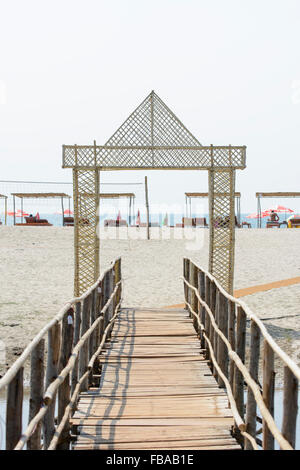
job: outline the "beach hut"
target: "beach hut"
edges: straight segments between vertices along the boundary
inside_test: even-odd
[[[101,198],[99,199],[119,199],[124,198],[128,199],[128,216],[129,226],[131,226],[133,217],[132,218],[132,214],[134,214],[134,208],[135,194],[133,193],[100,193],[99,197]]]
[[[3,200],[4,200],[4,222],[6,226],[7,223],[7,198],[9,198],[5,195],[0,194],[0,199]],[[0,222],[1,224],[1,220]]]
[[[258,213],[257,222],[257,228],[261,228],[262,226],[261,222],[263,217],[262,214],[261,204],[261,200],[264,198],[300,198],[300,192],[256,192],[257,204],[257,215]]]
[[[206,200],[209,196],[209,193],[191,192],[186,192],[185,194],[186,216],[192,218],[192,199],[196,198],[206,198]],[[237,224],[240,225],[241,223],[241,218],[240,205],[241,193],[239,192],[235,192],[234,194],[236,209],[235,214],[236,212],[236,216]]]
[[[70,209],[70,202],[71,196],[64,193],[12,193],[13,199],[13,209],[14,225],[21,226],[47,226],[51,225],[47,221],[39,219],[35,217],[25,217],[26,222],[24,224],[24,220],[23,203],[24,199],[43,199],[47,198],[56,199],[60,199],[61,203],[62,213],[62,225],[64,225],[64,199],[67,199],[69,202],[69,211]],[[21,219],[21,223],[16,224],[16,198],[20,199],[21,203],[21,212],[22,216]]]

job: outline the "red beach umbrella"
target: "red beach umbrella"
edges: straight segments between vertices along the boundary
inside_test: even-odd
[[[64,211],[64,215],[73,215],[73,212],[71,210],[67,209]]]
[[[121,216],[120,209],[117,216],[117,219],[115,220],[120,221],[121,220]]]
[[[271,211],[273,211],[279,213],[293,213],[294,211],[292,209],[285,207],[281,205],[277,205],[277,206],[272,207],[264,211],[267,215],[270,215]]]

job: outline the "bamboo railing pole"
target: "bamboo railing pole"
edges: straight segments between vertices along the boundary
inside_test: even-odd
[[[96,319],[97,317],[97,289],[96,290],[95,288],[91,294],[91,317],[90,324],[92,325]],[[89,360],[93,355],[94,353],[97,348],[97,332],[98,328],[91,334],[89,344]],[[89,376],[89,386],[93,386],[93,374],[92,372]]]
[[[212,280],[205,274],[206,277],[210,283],[210,308],[213,315],[215,318],[216,298],[216,285],[214,281]],[[213,326],[211,321],[210,320],[210,325],[209,338],[212,346],[213,348],[214,342],[214,338],[215,334]],[[212,373],[214,370],[214,366],[212,361],[211,363],[211,367]]]
[[[216,291],[216,301],[214,315],[215,321],[217,326],[219,326],[219,312],[220,292],[217,288]],[[214,353],[217,363],[219,363],[218,356],[218,349],[219,335],[215,332],[214,331],[213,342],[213,349]],[[216,368],[214,366],[213,373],[214,377],[218,382],[218,372]]]
[[[201,299],[202,299],[206,302],[209,294],[208,290],[208,286],[207,286],[204,273],[200,271],[198,276],[199,292]],[[199,318],[201,322],[205,327],[205,330],[207,327],[207,317],[205,308],[201,305],[199,305]],[[203,332],[202,334],[200,328],[199,330],[201,342],[201,349],[205,349],[205,353],[206,357],[209,354],[207,345],[204,339]]]
[[[77,302],[75,306],[75,315],[74,328],[73,343],[73,347],[77,344],[80,338],[81,316],[81,302]],[[75,389],[78,381],[78,359],[77,357],[76,362],[74,368],[72,371],[71,376],[71,395],[73,395]]]
[[[219,297],[218,322],[219,328],[228,340],[228,300],[220,292]],[[220,368],[224,375],[228,378],[228,355],[227,348],[222,339],[218,336],[217,349],[218,364]],[[225,384],[221,376],[219,374],[218,379],[218,384],[220,388],[224,388]]]
[[[239,305],[237,308],[236,331],[236,352],[239,357],[244,365],[245,359],[246,332],[246,317],[245,313]],[[242,374],[239,369],[235,366],[234,373],[234,396],[240,416],[244,419],[244,379]]]
[[[258,327],[254,321],[251,321],[250,332],[250,360],[249,371],[252,378],[255,382],[258,382],[259,361],[260,351],[260,331]],[[247,394],[246,419],[246,430],[252,437],[256,438],[256,424],[257,406],[255,398],[253,393],[250,387],[248,387]],[[246,450],[252,450],[252,446],[248,439],[245,439],[244,445]]]
[[[184,272],[183,274],[185,279],[189,282],[190,282],[190,260],[186,258],[184,258]],[[189,300],[190,296],[189,294],[189,290],[188,286],[185,285],[185,300],[190,303]],[[185,309],[188,310],[189,310],[187,305],[185,305]],[[191,317],[190,311],[189,314]]]
[[[62,326],[62,339],[60,359],[60,365],[59,370],[63,370],[66,366],[70,357],[72,350],[74,330],[73,309],[70,309],[67,313],[63,319]],[[70,400],[71,395],[70,378],[70,374],[68,374],[59,388],[58,393],[58,423],[60,423],[63,417],[67,406]],[[69,422],[67,422],[62,432],[59,440],[58,449],[61,450],[68,450],[69,448],[70,426]]]
[[[39,411],[43,404],[44,380],[44,350],[45,340],[41,338],[41,340],[36,347],[32,353],[31,358],[30,390],[29,415],[28,423],[30,422]],[[29,439],[27,443],[27,450],[41,450],[41,430],[42,422],[38,423],[34,432]]]
[[[8,385],[7,392],[6,417],[6,450],[13,450],[20,438],[22,431],[22,418],[23,396],[23,372],[25,368],[21,367],[15,376]]]
[[[108,271],[105,277],[104,282],[105,293],[104,300],[104,305],[106,304],[110,296],[110,271]],[[106,309],[106,311],[104,315],[104,327],[105,329],[109,321],[109,313]]]
[[[82,312],[81,327],[80,337],[82,337],[85,332],[89,329],[90,325],[90,306],[91,300],[90,295],[84,299],[83,304]],[[82,347],[79,356],[79,379],[84,375],[87,369],[88,364],[89,360],[89,340],[87,340]],[[82,383],[81,387],[81,391],[86,391],[88,388],[88,379],[85,379]]]
[[[109,274],[109,298],[114,290],[115,284],[115,282],[114,278],[115,278],[113,269],[112,269]],[[107,313],[107,323],[109,323],[114,314],[115,298],[110,304]],[[109,330],[107,337],[108,341],[110,339],[111,335],[111,330]]]
[[[263,361],[263,400],[271,415],[274,416],[274,397],[275,383],[274,360],[274,352],[266,340],[264,340]],[[263,450],[274,450],[274,439],[273,435],[270,431],[264,419],[263,422]]]
[[[120,260],[117,260],[115,264],[115,281],[116,285],[121,279],[120,266]],[[116,305],[118,305],[120,301],[120,297],[119,292],[118,290],[116,297]]]
[[[233,351],[235,351],[236,346],[235,329],[236,322],[235,309],[235,303],[230,300],[229,299],[228,308],[228,339],[230,344]],[[229,359],[229,382],[232,390],[233,390],[234,374],[234,367],[235,367],[233,359]]]
[[[190,262],[190,275],[191,283],[197,290],[198,288],[198,268],[193,264],[195,263]],[[196,296],[194,292],[192,290],[191,295],[191,301],[190,303],[193,310],[198,314],[198,301]],[[198,325],[197,318],[193,316],[193,325],[196,331],[197,333],[198,331]]]
[[[48,332],[48,352],[47,357],[46,380],[46,389],[56,378],[58,374],[59,360],[60,349],[61,341],[61,329],[60,324],[55,324]],[[43,422],[43,448],[47,449],[55,431],[55,421],[54,417],[55,409],[55,398],[50,405],[44,417]]]
[[[298,409],[298,381],[287,366],[284,369],[284,391],[283,410],[282,433],[285,438],[286,438],[293,448],[295,448],[296,440],[296,425]]]

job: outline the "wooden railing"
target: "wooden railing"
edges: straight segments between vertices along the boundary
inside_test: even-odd
[[[71,436],[70,417],[76,408],[79,393],[88,389],[90,385],[98,385],[100,376],[99,356],[110,333],[120,307],[122,292],[121,269],[121,259],[119,258],[104,272],[93,286],[79,298],[74,298],[64,306],[54,319],[47,324],[31,342],[0,381],[0,391],[7,388],[6,425],[6,449],[55,449],[69,449]],[[24,397],[24,366],[29,359],[31,363],[29,391],[30,395],[28,424],[26,430],[22,433],[22,412]],[[47,347],[45,351],[45,338],[47,334]]]
[[[199,335],[201,345],[211,366],[213,374],[221,387],[226,388],[235,423],[234,434],[246,450],[262,448],[266,450],[274,450],[274,439],[278,442],[281,449],[290,450],[295,448],[297,414],[298,410],[298,382],[300,378],[300,369],[295,363],[278,345],[267,331],[264,325],[245,303],[233,297],[226,292],[211,274],[199,267],[190,260],[185,257],[183,271],[185,302],[186,307],[193,319],[194,326]],[[281,361],[284,368],[283,414],[281,431],[276,424],[274,420],[275,359]],[[247,390],[247,397],[245,401],[245,385]],[[247,323],[251,323],[247,334]],[[258,407],[261,417],[257,416]],[[262,376],[262,385],[259,383]]]

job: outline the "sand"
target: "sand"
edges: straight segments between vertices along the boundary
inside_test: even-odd
[[[73,296],[73,229],[69,227],[10,227],[0,226],[0,277],[1,281],[0,308],[0,340],[4,343],[7,359],[0,364],[0,374],[3,374],[39,330],[43,326],[55,315],[63,304]],[[208,229],[198,229],[199,242],[181,239],[174,239],[174,234],[178,238],[180,229],[172,229],[170,233],[171,239],[150,240],[142,239],[125,239],[121,240],[103,239],[101,243],[101,269],[107,267],[112,260],[118,256],[122,255],[122,269],[124,281],[124,306],[140,306],[157,307],[183,303],[182,262],[183,255],[189,257],[207,269],[208,253]],[[298,276],[300,275],[300,263],[298,255],[300,248],[300,230],[272,229],[241,229],[236,231],[236,252],[235,289],[239,289]],[[300,284],[250,295],[243,298],[257,315],[264,320],[266,325],[282,347],[299,363],[300,327]],[[153,235],[159,235],[157,229]],[[167,230],[164,237],[169,235]]]

